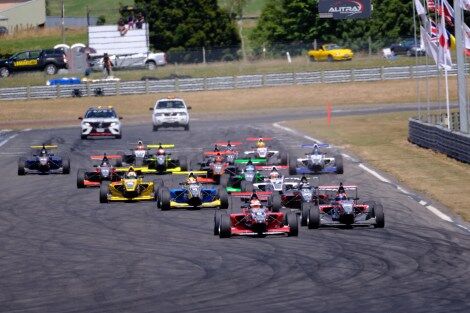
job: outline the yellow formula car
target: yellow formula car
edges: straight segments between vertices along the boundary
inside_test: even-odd
[[[342,48],[335,44],[324,44],[320,49],[314,50],[309,50],[308,55],[311,61],[319,61],[326,60],[332,62],[332,61],[351,60],[354,55],[351,49]]]
[[[131,177],[127,175],[119,181],[108,183],[110,184],[104,183],[100,185],[100,203],[107,203],[113,201],[156,201],[158,192],[157,191],[158,187],[163,186],[163,181],[146,182],[140,177]]]

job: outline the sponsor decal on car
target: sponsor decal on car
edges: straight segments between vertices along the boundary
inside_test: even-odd
[[[33,66],[38,64],[38,60],[23,60],[19,61],[15,61],[13,64],[18,67],[25,66]]]

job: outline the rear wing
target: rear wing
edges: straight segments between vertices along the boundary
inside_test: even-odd
[[[173,144],[149,144],[145,146],[149,149],[157,149],[161,147],[161,148],[166,149],[171,149],[175,147],[175,145]]]
[[[257,192],[233,192],[232,191],[231,196],[240,198],[243,200],[247,200],[251,198],[253,194],[254,193],[255,193],[260,200],[267,200],[267,198],[273,193],[270,191],[255,191]]]
[[[301,148],[308,148],[312,149],[316,147],[317,148],[328,148],[330,147],[329,144],[321,143],[323,144],[303,144],[302,143]]]
[[[256,168],[255,169],[259,171],[270,171],[274,168],[278,170],[287,169],[290,167],[286,166],[278,165],[266,166],[262,166],[258,165],[254,167]]]
[[[105,154],[107,155],[94,155],[90,156],[90,159],[93,160],[102,160],[105,156],[109,159],[119,159],[122,157],[119,155],[109,155]]]
[[[206,156],[213,156],[222,155],[220,156],[227,155],[233,155],[238,154],[237,152],[228,150],[226,151],[207,151],[203,153]]]
[[[336,186],[319,186],[318,189],[320,191],[336,191],[341,187],[338,185]],[[357,186],[351,185],[347,186],[345,185],[341,186],[343,187],[345,191],[355,191],[357,190]]]
[[[229,144],[234,147],[237,146],[243,145],[241,144],[243,143],[238,141],[232,142],[233,141],[228,141],[226,142],[216,142],[214,145],[225,147],[229,146],[227,145]]]
[[[265,141],[270,141],[274,139],[271,137],[249,137],[245,139],[248,141],[258,141],[260,140]]]
[[[56,149],[59,147],[56,145],[32,145],[34,146],[30,146],[30,148],[35,149]]]

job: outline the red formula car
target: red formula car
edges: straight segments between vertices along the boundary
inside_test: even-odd
[[[77,188],[96,187],[100,187],[101,182],[106,181],[118,181],[121,179],[121,175],[117,172],[115,167],[111,165],[110,160],[114,159],[121,160],[119,155],[105,155],[99,155],[91,156],[91,160],[101,160],[100,164],[94,166],[94,168],[89,170],[85,169],[78,169],[77,174]]]
[[[219,235],[220,238],[228,238],[237,235],[248,235],[261,236],[275,234],[286,234],[289,236],[298,236],[298,218],[296,214],[292,213],[274,212],[264,205],[254,206],[247,205],[241,207],[241,213],[214,215],[214,235]]]

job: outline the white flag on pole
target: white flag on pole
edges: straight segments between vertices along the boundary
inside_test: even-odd
[[[417,14],[418,16],[425,15],[427,13],[425,8],[424,7],[421,2],[421,0],[414,0],[415,5]]]
[[[437,53],[438,48],[436,40],[433,40],[427,31],[421,26],[420,29],[420,33],[421,41],[423,42],[426,52],[427,55],[432,56],[432,57],[437,65],[438,63],[438,51]]]

